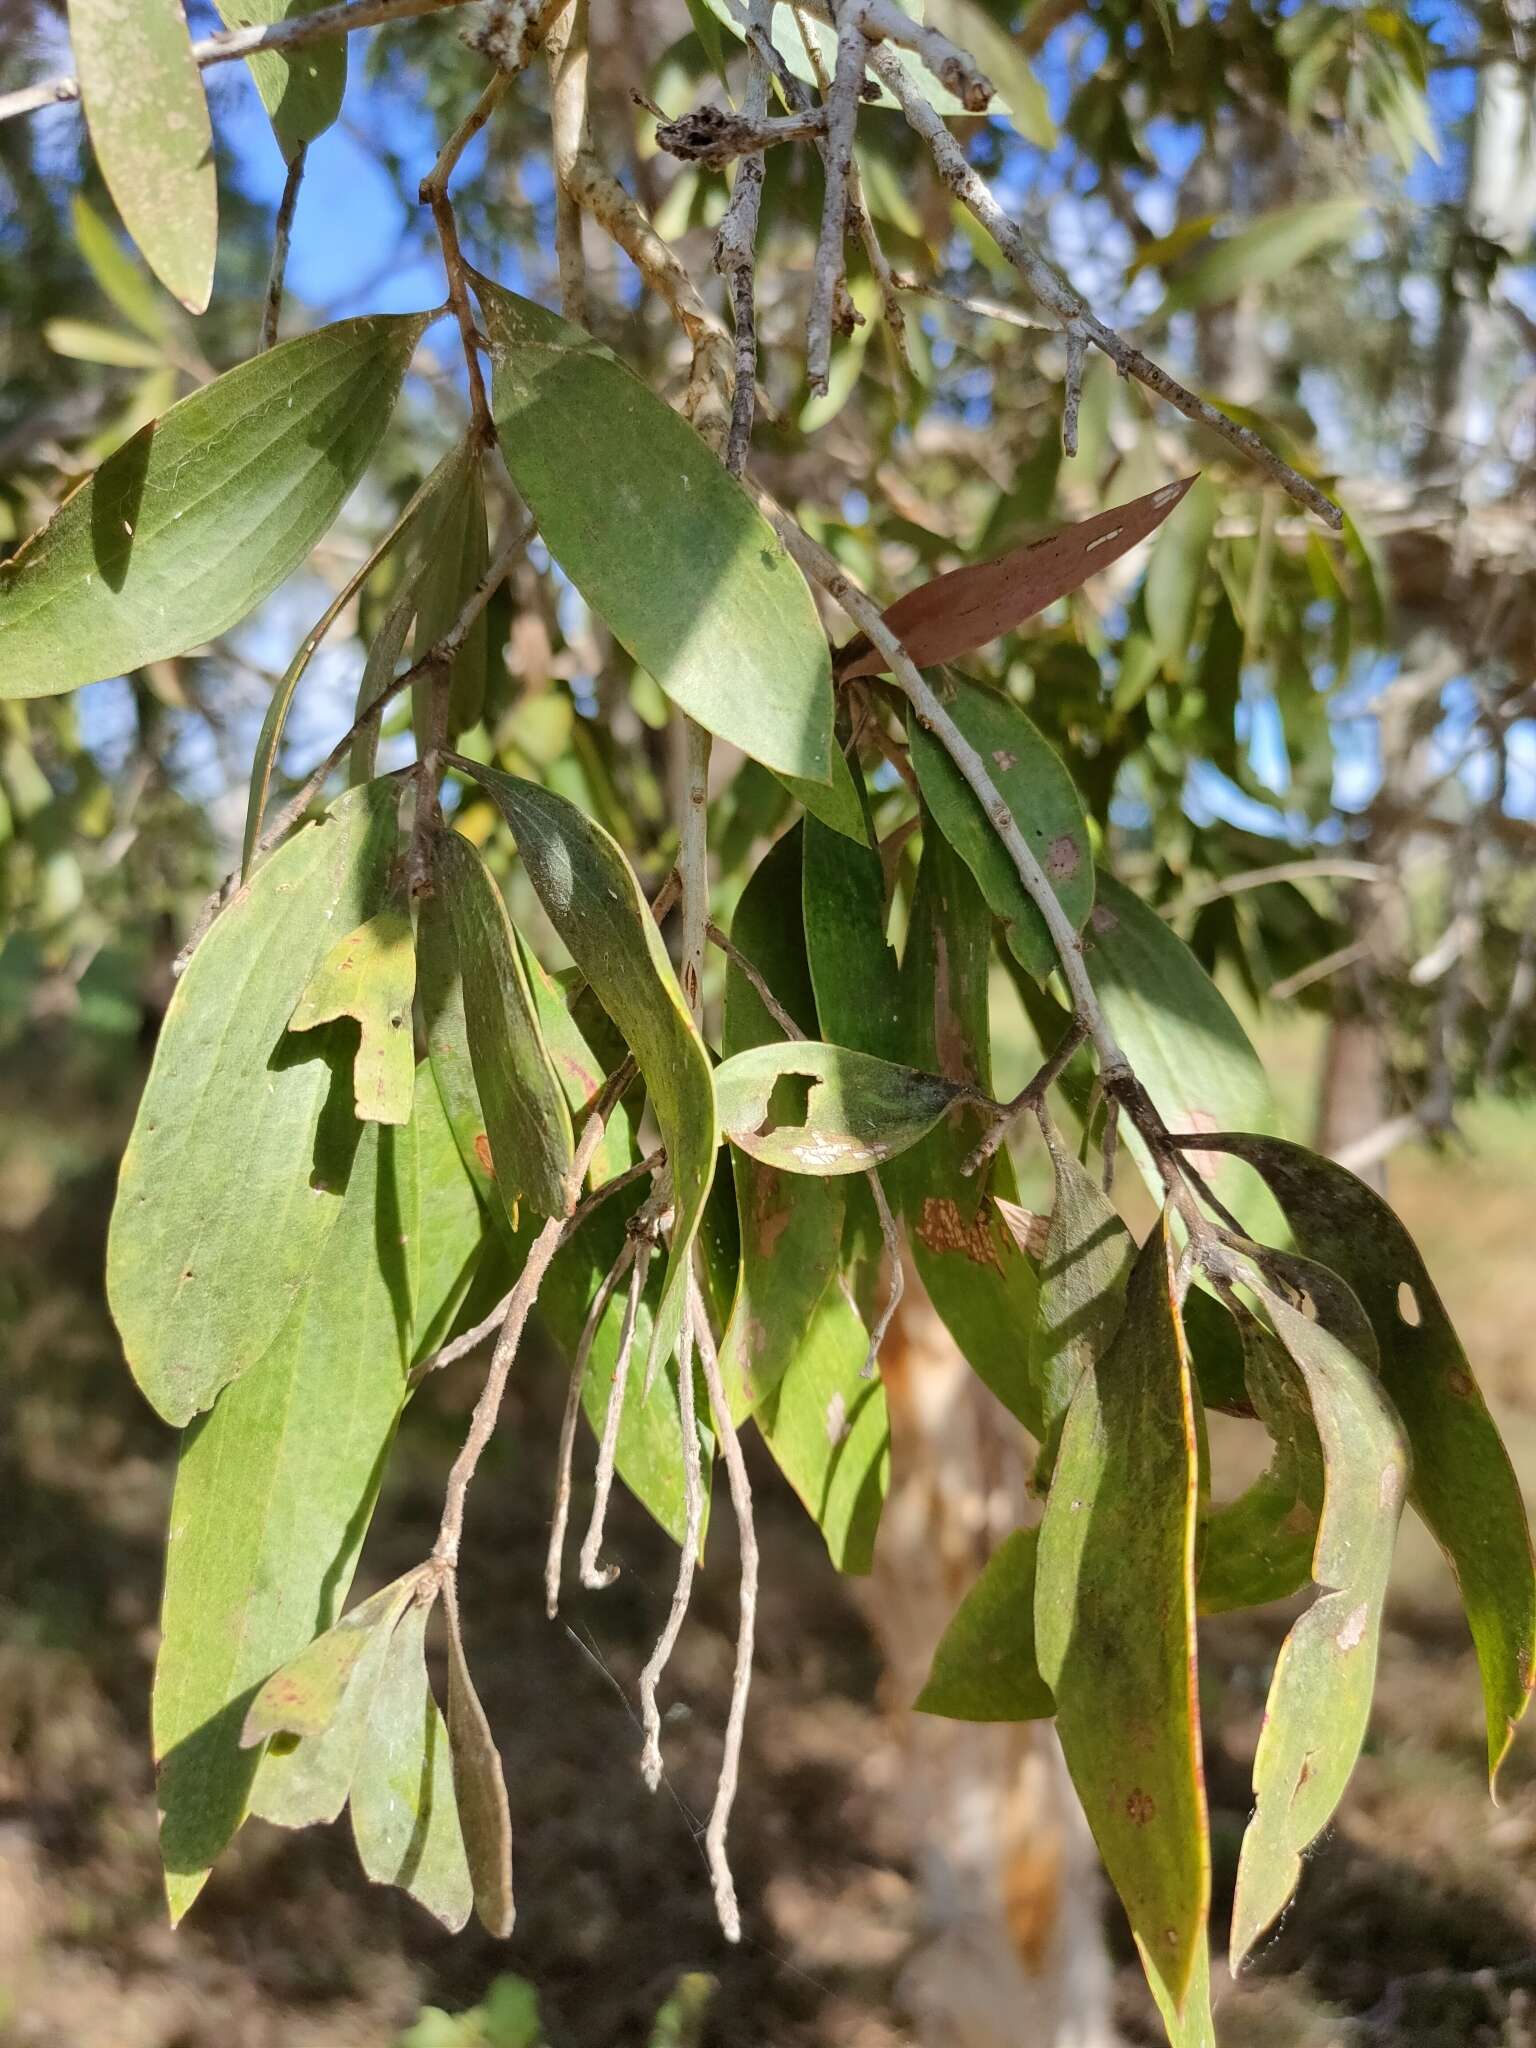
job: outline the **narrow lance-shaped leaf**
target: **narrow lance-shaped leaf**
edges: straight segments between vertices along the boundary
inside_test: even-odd
[[[1029,1334],[1030,1372],[1039,1390],[1047,1458],[1082,1375],[1098,1363],[1119,1327],[1124,1310],[1126,1283],[1135,1257],[1136,1245],[1112,1206],[1078,1161],[1065,1149],[1053,1128],[1047,1125],[1047,1143],[1054,1175],[1055,1194],[1039,1276],[1039,1310]]]
[[[319,963],[290,1019],[289,1030],[302,1033],[345,1017],[357,1021],[360,1039],[354,1062],[354,1105],[359,1120],[399,1125],[410,1121],[415,1073],[412,1015],[416,973],[415,943],[409,914],[397,904],[384,909],[335,944]]]
[[[352,1610],[273,1674],[259,1690],[242,1725],[241,1746],[248,1749],[277,1734],[310,1737],[322,1735],[333,1722],[357,1665],[375,1634],[391,1632],[422,1579],[421,1567],[390,1584]]]
[[[123,246],[113,229],[79,192],[71,199],[71,219],[75,242],[95,281],[112,305],[163,352],[170,337],[173,316],[156,286]]]
[[[107,1292],[127,1357],[142,1392],[165,1420],[181,1426],[266,1352],[317,1265],[342,1206],[352,1153],[360,1138],[346,1061],[332,1034],[290,1034],[292,1013],[337,927],[351,931],[384,906],[397,840],[398,790],[378,782],[340,798],[328,817],[286,843],[215,921],[174,990],[121,1169],[108,1249]]]
[[[330,525],[378,446],[427,315],[373,316],[337,323],[269,349],[186,397],[120,447],[0,569],[0,698],[48,695],[114,676],[198,646],[234,626],[302,562]]]
[[[500,1757],[483,1707],[471,1679],[463,1645],[456,1601],[446,1607],[448,1646],[448,1697],[447,1720],[455,1795],[477,1913],[491,1935],[504,1939],[511,1934],[515,1916],[512,1881],[512,1834],[509,1803]]]
[[[1174,1250],[1166,1212],[1135,1261],[1120,1329],[1095,1371],[1081,1379],[1067,1416],[1040,1536],[1035,1612],[1040,1671],[1055,1697],[1061,1743],[1101,1853],[1153,1976],[1176,2008],[1184,2009],[1204,1937],[1211,1884],[1197,1703],[1193,1570],[1198,1467],[1189,1364],[1173,1290]]]
[[[1057,531],[987,562],[969,565],[933,579],[901,597],[883,613],[883,621],[920,669],[950,663],[1006,634],[1113,563],[1148,536],[1167,518],[1196,479],[1191,477]],[[862,633],[837,653],[834,667],[839,682],[888,672],[888,662]]]
[[[1529,1699],[1536,1662],[1536,1574],[1520,1486],[1456,1332],[1411,1237],[1385,1201],[1348,1170],[1285,1141],[1227,1132],[1211,1140],[1211,1149],[1235,1153],[1256,1168],[1275,1195],[1302,1250],[1344,1278],[1364,1306],[1380,1348],[1382,1385],[1406,1428],[1413,1459],[1413,1502],[1450,1560],[1465,1605],[1480,1666],[1486,1710],[1490,1779],[1495,1775]]]
[[[774,770],[829,785],[833,711],[829,651],[807,584],[754,504],[690,426],[582,328],[483,279],[476,281],[494,363],[493,407],[508,467],[556,561],[619,640],[682,709],[711,731]]]
[[[1020,708],[1001,694],[960,680],[944,706],[955,725],[978,754],[1075,928],[1081,928],[1095,900],[1088,821],[1070,773]],[[913,713],[907,721],[911,753],[924,800],[937,827],[972,872],[994,914],[1002,920],[1006,944],[1025,971],[1043,978],[1056,964],[1056,953],[1048,932],[990,818],[939,740],[922,727]]]
[[[217,196],[211,128],[201,75],[193,56],[181,0],[70,0],[69,27],[86,119],[97,160],[122,219],[152,269],[191,313],[202,313],[210,300],[217,241]]]
[[[949,1622],[935,1652],[929,1680],[914,1703],[915,1710],[970,1722],[1017,1722],[1048,1718],[1056,1712],[1055,1700],[1040,1672],[1035,1641],[1035,1607],[1039,1529],[1016,1530],[999,1547]]]
[[[835,1175],[864,1171],[900,1153],[921,1139],[955,1102],[972,1094],[965,1085],[820,1041],[778,1042],[739,1053],[716,1070],[715,1083],[722,1129],[731,1142],[757,1159],[791,1173]]]
[[[1407,1477],[1408,1448],[1403,1429],[1373,1371],[1324,1327],[1266,1289],[1260,1299],[1291,1364],[1304,1379],[1326,1466],[1325,1497],[1311,1574],[1323,1592],[1291,1630],[1277,1660],[1254,1762],[1254,1809],[1240,1855],[1230,1946],[1234,1969],[1280,1913],[1294,1890],[1304,1852],[1331,1818],[1359,1754],[1369,1716],[1382,1611]]]
[[[347,75],[347,35],[322,38],[287,52],[277,50],[256,51],[247,60],[260,97],[270,119],[283,159],[290,162],[299,147],[321,135],[338,118]],[[221,18],[231,27],[273,23],[314,11],[325,0],[239,0],[238,8],[226,0],[216,0]]]
[[[675,1214],[668,1261],[648,1362],[669,1357],[681,1328],[690,1251],[709,1190],[718,1138],[710,1063],[633,870],[615,841],[565,799],[532,783],[454,756],[455,767],[481,784],[497,803],[513,832],[526,871],[551,922],[631,1050],[644,1076],[666,1149]]]
[[[886,892],[880,856],[874,844],[863,787],[854,782],[863,830],[854,846],[812,816],[804,822],[801,882],[805,955],[814,992],[820,1038],[884,1059],[901,1060],[904,1049],[900,983],[896,957],[886,938]]]
[[[432,508],[431,520],[424,520],[421,541],[425,565],[413,642],[413,656],[418,661],[454,625],[464,605],[489,572],[489,549],[482,467],[475,453],[454,471],[449,488]],[[450,672],[446,737],[451,742],[478,723],[484,707],[489,653],[489,625],[486,611],[481,611],[454,660]],[[413,686],[413,721],[419,753],[432,743],[429,704],[433,684],[430,678]]]
[[[1170,287],[1162,309],[1166,312],[1233,299],[1245,286],[1286,276],[1311,255],[1349,235],[1360,222],[1366,203],[1358,198],[1341,198],[1284,208],[1264,215],[1238,233],[1217,241],[1187,275]]]

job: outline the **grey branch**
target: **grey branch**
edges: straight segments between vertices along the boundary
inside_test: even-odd
[[[776,144],[816,139],[826,134],[826,111],[815,107],[781,116],[753,116],[704,105],[675,120],[657,125],[654,136],[659,147],[676,158],[719,168],[739,158],[754,155]]]

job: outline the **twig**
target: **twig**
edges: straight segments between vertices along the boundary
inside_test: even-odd
[[[1117,1162],[1120,1105],[1118,1099],[1110,1098],[1106,1106],[1105,1119],[1100,1141],[1102,1162],[1101,1186],[1106,1197],[1112,1196]]]
[[[565,1217],[574,1209],[581,1184],[604,1130],[604,1117],[594,1111],[585,1124],[564,1184],[564,1214],[549,1218],[533,1242],[509,1304],[483,1388],[472,1416],[469,1431],[451,1470],[445,1492],[444,1510],[431,1557],[441,1576],[456,1569],[467,1492],[484,1449],[494,1429],[525,1324],[559,1244]]]
[[[550,110],[552,154],[556,172],[555,240],[563,317],[577,325],[590,326],[583,247],[581,208],[566,183],[572,167],[587,139],[588,15],[586,0],[574,0],[565,13],[556,17],[545,39],[550,72]]]
[[[741,1559],[738,1636],[732,1690],[716,1796],[704,1838],[720,1925],[728,1941],[740,1941],[740,1919],[734,1884],[726,1852],[726,1837],[738,1780],[745,1719],[752,1674],[759,1566],[750,1482],[722,1380],[713,1337],[696,1283],[689,1282],[694,1333],[728,1476],[731,1498],[739,1535]]]
[[[615,1292],[637,1254],[637,1240],[628,1236],[595,1293],[575,1351],[561,1427],[557,1458],[557,1480],[545,1569],[546,1609],[548,1618],[554,1619],[558,1612],[563,1547],[570,1506],[574,1444],[583,1386],[593,1342]]]
[[[466,44],[495,63],[512,78],[527,68],[569,0],[494,0],[485,22],[478,30],[463,34]]]
[[[594,1498],[588,1529],[580,1552],[579,1571],[582,1585],[595,1591],[612,1583],[619,1576],[619,1565],[599,1563],[607,1510],[613,1480],[619,1428],[621,1422],[637,1319],[653,1246],[648,1238],[639,1238],[637,1244],[596,1467]]]
[[[1073,322],[1065,330],[1064,404],[1062,426],[1062,450],[1069,459],[1078,453],[1078,432],[1083,373],[1087,342],[1086,334],[1080,323]]]
[[[973,114],[986,113],[996,89],[970,53],[935,28],[913,19],[893,0],[859,0],[855,10],[865,37],[871,40],[882,40],[913,50],[925,67]]]
[[[1174,914],[1203,907],[1208,904],[1253,889],[1274,884],[1303,882],[1314,879],[1341,879],[1372,883],[1390,883],[1395,879],[1389,869],[1377,863],[1354,859],[1325,856],[1263,866],[1211,881],[1183,898],[1173,909]]]
[[[448,140],[432,170],[422,179],[418,194],[420,203],[430,208],[442,252],[450,303],[458,329],[467,372],[473,433],[486,448],[494,444],[496,436],[480,360],[481,341],[469,295],[468,272],[459,242],[456,219],[448,195],[448,184],[466,145],[484,126],[508,88],[509,76],[500,72],[489,83],[475,107]]]
[[[1056,331],[1022,314],[1015,308],[1003,302],[978,296],[966,296],[950,292],[935,285],[898,275],[893,280],[896,290],[904,294],[927,297],[956,307],[980,318],[994,319],[1033,333],[1052,333]]]
[[[804,1042],[805,1034],[779,1000],[755,965],[718,926],[712,923],[707,926],[707,938],[747,980],[763,1005],[786,1038],[796,1042]]]
[[[779,116],[757,115],[745,110],[739,113],[707,104],[655,127],[655,139],[660,149],[682,160],[720,169],[742,157],[758,155],[774,145],[815,139],[826,135],[826,110],[813,107]],[[754,51],[748,61],[757,61]]]
[[[372,26],[439,13],[467,4],[467,0],[344,0],[340,3],[270,24],[225,30],[193,43],[190,49],[195,63],[202,68],[247,57],[258,51],[281,50],[350,33]],[[62,76],[0,97],[0,123],[49,106],[79,100],[80,89],[77,77]]]
[[[825,182],[822,218],[815,257],[806,346],[808,384],[813,394],[824,394],[828,386],[831,340],[839,289],[845,277],[844,250],[859,94],[870,49],[861,26],[859,0],[836,0],[837,56],[826,104]]]
[[[1272,984],[1266,992],[1269,1000],[1283,1002],[1305,989],[1368,956],[1370,949],[1365,940],[1356,940],[1331,952]]]
[[[676,1578],[667,1620],[638,1682],[644,1736],[640,1771],[649,1790],[656,1791],[662,1778],[661,1719],[656,1693],[688,1610],[702,1524],[704,1499],[695,1402],[692,1316],[687,1317],[678,1345],[678,1388],[685,1510],[685,1524]]]
[[[961,1173],[968,1178],[981,1171],[997,1152],[1013,1123],[1026,1112],[1039,1110],[1048,1092],[1084,1041],[1086,1029],[1082,1019],[1075,1016],[1064,1036],[1023,1089],[1000,1109],[998,1117],[962,1164]]]
[[[714,268],[727,280],[733,313],[735,349],[732,411],[725,458],[727,471],[739,479],[744,474],[753,428],[757,364],[755,304],[755,251],[765,167],[761,151],[741,160],[733,185],[731,198],[718,231],[713,258]],[[762,52],[764,43],[771,48],[772,0],[750,0],[748,63],[743,118],[762,121],[767,106],[768,66]]]
[[[277,339],[292,228],[307,157],[307,143],[299,143],[288,165],[284,188],[275,219],[273,251],[264,301],[258,346],[259,353],[275,345]]]

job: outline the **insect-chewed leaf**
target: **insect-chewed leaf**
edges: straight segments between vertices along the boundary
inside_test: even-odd
[[[772,1391],[799,1350],[839,1262],[844,1216],[843,1188],[837,1180],[788,1175],[743,1153],[732,1160],[739,1227],[740,1259],[730,1314],[719,1348],[720,1373],[738,1421]],[[764,856],[746,886],[732,921],[732,943],[758,970],[788,1012],[807,1034],[815,1029],[815,1005],[807,962],[801,902],[802,827],[795,827]],[[727,1057],[757,1045],[782,1043],[782,1033],[745,974],[733,964],[727,966],[721,1047]]]
[[[1536,1662],[1536,1572],[1519,1484],[1456,1332],[1410,1235],[1384,1200],[1348,1170],[1283,1140],[1227,1132],[1215,1139],[1211,1149],[1234,1153],[1257,1169],[1273,1192],[1301,1249],[1347,1281],[1367,1313],[1379,1344],[1383,1385],[1406,1430],[1413,1460],[1413,1501],[1453,1566],[1477,1651],[1486,1707],[1490,1778],[1495,1775],[1529,1699]]]
[[[248,1749],[279,1733],[311,1738],[323,1734],[333,1721],[361,1657],[375,1634],[390,1634],[419,1583],[423,1572],[419,1567],[362,1603],[275,1672],[260,1689],[246,1714],[239,1741]]]
[[[244,1815],[259,1754],[239,1746],[241,1728],[258,1687],[331,1623],[346,1594],[404,1397],[413,1318],[406,1247],[416,1230],[412,1127],[362,1126],[338,1215],[308,1280],[283,1294],[290,1311],[266,1350],[184,1437],[172,1509],[153,1718],[162,1820],[160,1840],[173,1919],[181,1917]]]
[[[303,829],[274,855],[211,927],[174,991],[121,1170],[108,1250],[108,1296],[131,1368],[146,1398],[168,1422],[181,1426],[266,1352],[318,1262],[341,1209],[349,1148],[359,1140],[345,1058],[333,1034],[289,1036],[289,1020],[335,929],[352,930],[384,906],[396,843],[397,789],[376,782],[341,798],[323,823]]]
[[[335,518],[383,435],[426,315],[366,317],[330,325],[267,350],[189,395],[115,451],[0,570],[0,697],[31,697],[61,692],[185,652],[231,628],[301,563]]]
[[[781,1041],[736,1054],[717,1070],[715,1080],[722,1130],[732,1143],[755,1158],[794,1174],[837,1175],[864,1171],[908,1149],[927,1133],[956,1100],[969,1092],[964,1085],[832,1044]]]
[[[1135,1244],[1118,1215],[1094,1181],[1047,1126],[1047,1141],[1054,1174],[1055,1195],[1039,1277],[1039,1310],[1029,1334],[1030,1374],[1039,1390],[1047,1458],[1082,1374],[1094,1368],[1112,1340],[1123,1315],[1126,1283],[1135,1257]]]
[[[681,1328],[690,1253],[713,1173],[718,1136],[710,1063],[633,870],[615,840],[565,799],[534,784],[454,756],[455,765],[491,794],[512,829],[524,867],[551,922],[638,1061],[665,1146],[676,1209],[666,1274],[647,1361],[669,1357]]]
[[[360,1040],[354,1062],[354,1104],[359,1120],[398,1125],[410,1122],[415,1074],[412,1015],[416,975],[415,939],[409,914],[399,904],[388,906],[337,942],[320,961],[293,1012],[288,1029],[302,1033],[345,1017],[357,1021]]]
[[[1054,1699],[1040,1672],[1036,1653],[1034,1613],[1039,1533],[1037,1527],[1014,1531],[997,1550],[952,1617],[935,1652],[930,1677],[914,1704],[917,1711],[968,1721],[1013,1722],[1047,1718],[1056,1712]]]
[[[1325,1489],[1312,1572],[1322,1594],[1292,1628],[1277,1659],[1254,1763],[1254,1808],[1240,1856],[1230,1947],[1233,1968],[1280,1914],[1296,1885],[1303,1853],[1331,1818],[1359,1755],[1371,1703],[1382,1609],[1407,1479],[1408,1447],[1404,1431],[1369,1363],[1355,1356],[1326,1328],[1266,1289],[1260,1299],[1290,1364],[1303,1379],[1323,1454]],[[1293,1276],[1305,1279],[1306,1261],[1291,1260]]]
[[[881,861],[866,829],[854,847],[813,817],[806,818],[803,834],[802,889],[805,952],[814,991],[821,1038],[888,1060],[901,1059],[903,1037],[898,963],[886,937],[886,899]]]
[[[1035,1613],[1040,1670],[1055,1697],[1061,1742],[1101,1854],[1154,1976],[1176,2008],[1184,2008],[1207,1923],[1210,1871],[1195,1676],[1194,1544],[1198,1466],[1189,1365],[1173,1291],[1173,1247],[1166,1213],[1136,1259],[1120,1329],[1095,1371],[1081,1378],[1066,1419],[1040,1536]]]
[[[1160,526],[1196,480],[1192,477],[1062,529],[987,562],[969,565],[933,579],[900,598],[883,613],[883,620],[919,669],[950,663],[1007,633],[1114,562]],[[886,658],[861,634],[838,653],[834,668],[839,682],[887,672]]]
[[[988,1182],[961,1170],[986,1124],[981,1111],[961,1108],[887,1171],[892,1190],[907,1217],[912,1256],[930,1299],[970,1366],[997,1397],[1036,1436],[1042,1430],[1038,1394],[1028,1373],[1025,1339],[1036,1312],[1035,1272],[998,1205],[1017,1198],[1010,1162],[1003,1151],[994,1159]],[[911,1062],[991,1093],[989,1018],[990,911],[967,867],[939,832],[926,830],[901,967],[906,1056]]]
[[[1095,900],[1088,825],[1080,797],[1064,764],[1017,705],[997,693],[961,680],[946,708],[963,737],[975,748],[1074,925],[1081,928]],[[1055,965],[1056,955],[1048,933],[990,819],[941,744],[923,729],[913,714],[908,723],[912,760],[933,821],[971,870],[994,914],[1002,920],[1008,947],[1025,971],[1043,978]]]
[[[482,1923],[493,1936],[504,1939],[511,1934],[515,1916],[512,1881],[512,1833],[509,1802],[499,1753],[486,1715],[472,1681],[464,1651],[456,1604],[446,1607],[448,1643],[448,1697],[447,1720],[454,1790],[476,1907]]]
[[[291,161],[299,146],[312,141],[330,127],[339,114],[347,75],[347,36],[316,40],[288,53],[278,50],[257,51],[247,59],[257,91],[270,118],[284,161]],[[316,10],[325,0],[239,0],[238,8],[228,0],[216,0],[221,18],[231,27],[273,23]]]
[[[371,1881],[400,1886],[453,1933],[466,1924],[473,1901],[473,1889],[454,1792],[448,1733],[430,1688],[423,1646],[428,1610],[419,1603],[409,1608],[392,1636],[350,1799],[353,1834],[362,1866]]]
[[[179,0],[71,0],[68,24],[86,118],[96,159],[126,227],[157,276],[192,313],[202,313],[210,300],[217,242],[217,194],[210,121],[200,72],[192,54],[186,19]]]
[[[537,1012],[501,893],[476,851],[458,834],[444,833],[434,853],[434,894],[422,908],[423,950],[431,949],[432,993],[428,1025],[429,1046],[436,1042],[436,1028],[456,980],[488,1159],[481,1159],[509,1212],[525,1198],[542,1217],[559,1213],[573,1148],[570,1114],[540,1029]]]
[[[537,305],[481,279],[476,282],[494,363],[493,406],[507,464],[562,569],[622,643],[679,706],[709,730],[775,770],[830,786],[833,708],[829,651],[809,588],[762,515],[693,429],[589,334]]]

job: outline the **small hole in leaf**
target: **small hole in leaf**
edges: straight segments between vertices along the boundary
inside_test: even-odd
[[[1415,1291],[1407,1281],[1399,1282],[1397,1293],[1397,1308],[1399,1316],[1403,1322],[1412,1327],[1420,1326],[1422,1319],[1419,1303]]]
[[[1308,1320],[1312,1322],[1318,1322],[1318,1310],[1316,1301],[1310,1294],[1303,1292],[1299,1299],[1298,1306],[1301,1314]]]
[[[803,1129],[807,1123],[810,1091],[817,1083],[817,1077],[787,1072],[780,1075],[769,1098],[765,1117],[755,1135],[765,1137],[780,1129]]]

